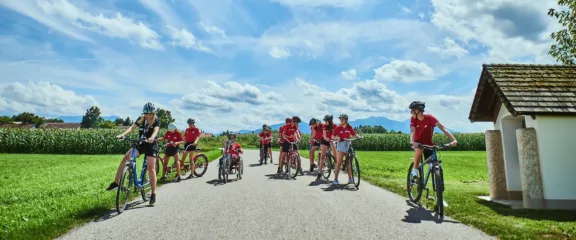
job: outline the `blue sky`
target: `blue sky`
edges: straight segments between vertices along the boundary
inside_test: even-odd
[[[248,0],[242,1],[220,0],[207,1],[189,0],[99,0],[0,0],[0,114],[13,114],[28,110],[44,116],[81,115],[92,105],[98,105],[104,114],[135,118],[148,100],[172,112],[182,127],[188,117],[195,118],[199,127],[208,131],[250,129],[258,128],[264,123],[273,124],[281,122],[286,116],[299,115],[304,119],[345,112],[353,119],[382,116],[397,120],[409,119],[408,103],[414,100],[426,101],[428,111],[450,128],[461,131],[481,131],[490,128],[490,124],[469,123],[468,114],[483,63],[556,63],[547,54],[551,41],[548,35],[559,26],[546,15],[547,9],[556,6],[555,0],[530,1],[494,0],[426,0],[404,1],[378,0]]]

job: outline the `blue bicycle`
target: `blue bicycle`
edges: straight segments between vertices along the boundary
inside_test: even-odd
[[[137,148],[142,142],[146,140],[145,138],[139,139],[120,138],[119,140],[122,140],[130,142],[132,146],[131,150],[131,156],[130,160],[126,162],[126,166],[122,174],[117,191],[116,202],[116,209],[118,214],[122,213],[125,209],[130,198],[130,189],[134,184],[134,190],[136,191],[140,190],[143,201],[148,201],[150,197],[150,182],[147,176],[147,163],[146,159],[144,159],[141,170],[140,179],[138,177],[136,166],[136,161],[137,159],[136,154]],[[124,197],[122,197],[122,193],[126,193]]]

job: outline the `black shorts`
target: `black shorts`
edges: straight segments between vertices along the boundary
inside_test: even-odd
[[[321,140],[321,145],[324,145],[330,147],[330,142],[329,142],[324,139]]]
[[[313,141],[311,145],[313,146],[311,147],[317,146],[315,147],[320,147],[321,143],[321,140],[320,142],[314,141]]]
[[[290,148],[290,143],[288,142],[283,142],[282,145],[282,152],[289,152]],[[296,144],[292,144],[293,146],[293,150],[298,150],[298,145]]]
[[[178,148],[174,146],[168,146],[165,151],[165,155],[168,156],[173,156],[177,154],[178,152]]]
[[[144,142],[140,144],[137,149],[141,156],[143,154],[148,157],[157,157],[158,155],[159,150],[158,145],[157,143],[152,143]]]
[[[264,147],[268,147],[266,148],[271,149],[271,143],[267,143],[267,144],[260,143],[260,148]]]
[[[421,160],[423,161],[427,159],[428,157],[432,156],[433,152],[433,150],[427,149],[423,149],[423,158]]]
[[[192,144],[194,143],[192,142],[187,142],[186,144],[185,142],[184,148],[185,150],[183,151],[194,151],[196,150],[196,146]]]

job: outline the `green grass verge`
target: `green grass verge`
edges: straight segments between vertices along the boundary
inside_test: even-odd
[[[53,239],[63,234],[73,227],[98,217],[115,208],[115,199],[116,191],[104,191],[113,179],[122,155],[48,155],[26,154],[2,154],[0,158],[0,209],[0,239]],[[214,160],[220,156],[220,150],[213,150],[205,153],[210,160]],[[141,166],[142,156],[138,160],[138,166]],[[140,198],[135,193],[133,198]]]
[[[485,152],[467,152],[447,151],[440,154],[443,164],[445,183],[444,199],[449,205],[445,210],[445,214],[463,223],[473,226],[501,239],[576,239],[576,211],[534,210],[517,210],[504,205],[481,200],[476,196],[489,196],[489,187]],[[407,170],[413,156],[413,152],[357,152],[361,170],[361,179],[394,192],[408,199],[406,188]],[[434,201],[426,200],[424,191],[421,203],[431,210],[435,205]],[[305,150],[299,152],[304,157],[309,157],[309,152]],[[429,181],[430,195],[435,196]]]

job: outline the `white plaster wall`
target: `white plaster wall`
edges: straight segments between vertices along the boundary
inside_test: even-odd
[[[516,129],[521,128],[524,116],[513,117],[508,111],[504,105],[502,105],[495,125],[495,129],[500,130],[502,134],[503,151],[505,162],[505,167],[507,187],[508,191],[522,191],[520,172],[518,150],[516,134]]]
[[[536,116],[536,120],[526,117],[526,127],[535,127],[538,144],[544,193],[544,199],[569,199],[576,200],[576,186],[573,181],[574,171],[576,168],[576,153],[574,150],[574,143],[576,140],[576,117],[546,116]]]

